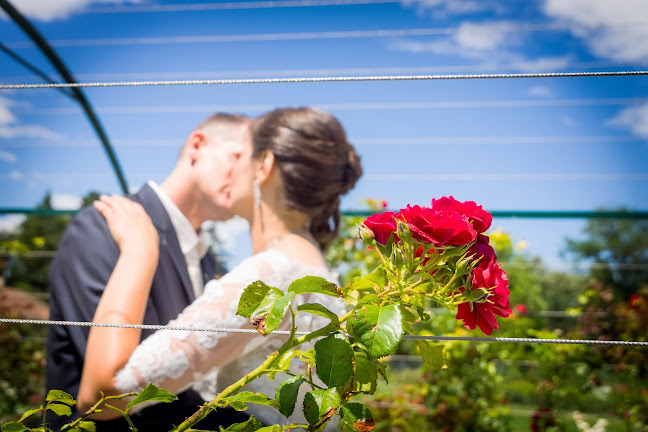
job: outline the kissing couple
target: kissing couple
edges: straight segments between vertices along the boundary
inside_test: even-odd
[[[337,274],[327,266],[323,252],[338,234],[341,196],[353,188],[362,173],[360,159],[337,118],[315,108],[290,108],[271,111],[253,119],[233,114],[214,114],[202,123],[188,136],[174,169],[160,185],[150,181],[132,196],[105,196],[75,216],[66,230],[50,270],[50,319],[117,324],[152,324],[207,328],[251,328],[247,319],[236,315],[238,301],[246,286],[258,280],[284,291],[293,280],[312,274],[338,284]],[[48,426],[56,430],[93,406],[103,394],[114,395],[141,391],[149,382],[179,396],[173,403],[148,406],[130,417],[139,431],[166,431],[196,411],[199,406],[256,367],[285,341],[285,337],[234,333],[178,331],[109,327],[58,326],[51,327],[47,343],[46,388],[68,391],[78,402],[72,418],[48,419]],[[253,254],[227,273],[220,269],[199,237],[201,224],[208,220],[224,221],[235,214],[249,222]],[[244,412],[220,408],[196,425],[202,429],[213,429],[246,420],[251,413],[265,425],[301,421],[298,412],[287,419],[272,407],[252,405]],[[97,423],[97,431],[129,430],[129,424],[114,411],[106,410],[90,418]],[[327,319],[310,314],[299,314],[295,323],[300,331],[312,331],[329,323]],[[303,295],[297,304],[318,302],[337,314],[345,312],[341,299]],[[272,381],[263,376],[243,389],[273,395],[282,379]],[[129,400],[111,400],[117,408],[125,408]],[[290,323],[285,321],[279,329],[290,329]]]

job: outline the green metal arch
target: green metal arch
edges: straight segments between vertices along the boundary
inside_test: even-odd
[[[14,21],[27,34],[56,69],[64,80],[70,84],[76,83],[76,81],[65,65],[45,39],[26,18],[9,3],[8,0],[0,0],[0,5],[4,10]],[[110,143],[107,135],[99,119],[85,95],[81,89],[73,86],[71,90],[74,99],[79,103],[101,142],[114,170],[123,193],[128,193],[128,187],[123,172],[116,155]],[[23,66],[26,66],[24,62],[20,61]],[[13,55],[12,58],[17,59]]]

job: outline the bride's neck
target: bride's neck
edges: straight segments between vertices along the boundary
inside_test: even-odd
[[[254,209],[254,217],[250,229],[253,253],[256,254],[266,249],[274,242],[290,233],[295,233],[302,234],[307,232],[308,217],[304,213],[296,211],[287,211],[279,212],[275,209],[269,207],[262,202],[260,206]]]

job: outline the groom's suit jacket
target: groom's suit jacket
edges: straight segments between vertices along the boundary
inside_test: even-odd
[[[119,249],[112,239],[105,220],[97,210],[90,206],[78,213],[69,224],[64,234],[49,272],[50,304],[50,320],[91,321],[104,289],[119,256]],[[143,324],[165,325],[195,299],[184,256],[168,214],[153,189],[146,185],[130,198],[142,204],[158,231],[160,239],[159,261],[152,285]],[[46,383],[47,390],[53,389],[64,390],[76,398],[83,366],[89,327],[59,325],[50,327],[47,344]],[[180,399],[172,404],[162,404],[145,409],[143,415],[136,415],[132,417],[138,430],[168,430],[168,425],[178,424],[188,415],[196,411],[197,405],[203,402],[194,391],[189,390],[178,395]],[[218,270],[214,257],[207,253],[201,263],[205,283],[213,278]],[[55,432],[63,425],[79,415],[76,411],[72,417],[56,418],[50,411],[45,419]],[[117,422],[98,422],[99,430],[127,430],[127,424],[121,420]],[[142,339],[148,337],[153,331],[142,330]],[[124,297],[125,304],[130,299]]]

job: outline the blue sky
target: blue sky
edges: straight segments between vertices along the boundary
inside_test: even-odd
[[[173,165],[185,137],[197,123],[214,111],[229,111],[254,116],[278,106],[315,105],[338,116],[361,155],[366,175],[343,202],[343,209],[362,209],[363,198],[386,199],[392,208],[429,203],[430,198],[448,195],[482,204],[487,210],[591,210],[624,206],[637,210],[648,210],[648,80],[645,76],[609,77],[326,83],[261,84],[93,88],[84,90],[103,123],[133,190],[149,179],[162,181]],[[256,2],[172,1],[13,0],[15,4],[48,40],[79,82],[173,80],[281,77],[615,71],[648,69],[648,3],[643,0],[539,0],[535,1],[447,0],[408,1],[340,0]],[[89,190],[118,194],[118,183],[102,148],[79,107],[55,89],[0,90],[0,207],[34,207],[48,190],[62,209],[72,206]],[[493,222],[556,268],[564,266],[559,255],[566,235],[577,236],[585,223],[581,220],[501,219]],[[0,17],[0,42],[55,78],[55,71],[17,26],[5,16]],[[0,85],[42,82],[9,57],[0,52]],[[228,239],[231,252],[239,257],[247,253],[243,234]],[[0,217],[0,228],[13,226],[20,217]],[[243,226],[235,221],[226,232],[239,232]]]

